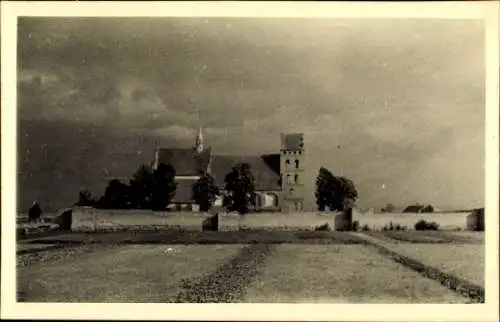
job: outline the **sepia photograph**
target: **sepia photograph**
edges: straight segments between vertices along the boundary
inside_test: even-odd
[[[14,83],[6,90],[2,65],[2,92],[15,99],[7,104],[2,97],[2,149],[4,145],[4,119],[8,112],[13,128],[11,164],[14,190],[2,183],[2,201],[8,188],[13,206],[2,210],[2,267],[7,231],[12,233],[14,302],[18,304],[39,303],[137,303],[370,304],[486,304],[499,300],[487,296],[489,286],[498,288],[498,281],[486,282],[487,229],[498,229],[498,197],[489,198],[487,167],[488,149],[498,152],[488,135],[487,28],[484,18],[309,16],[181,15],[149,16],[59,15],[18,15],[11,34],[16,37],[9,69]],[[2,154],[2,178],[4,171],[7,149]],[[487,265],[498,270],[498,257]]]

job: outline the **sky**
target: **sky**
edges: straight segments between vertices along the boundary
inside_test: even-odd
[[[308,174],[306,205],[314,207],[314,179],[322,165],[333,173],[351,178],[358,190],[360,207],[382,207],[388,203],[401,207],[417,202],[448,208],[484,207],[485,95],[484,23],[480,20],[424,19],[154,18],[20,18],[18,24],[18,176],[19,208],[26,209],[35,199],[48,209],[67,207],[77,200],[79,189],[87,188],[100,197],[109,177],[131,175],[137,167],[152,160],[155,139],[164,147],[191,147],[194,141],[200,111],[206,143],[217,153],[244,155],[279,152],[281,132],[304,132]]]

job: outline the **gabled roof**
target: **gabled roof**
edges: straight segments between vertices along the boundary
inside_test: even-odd
[[[403,213],[420,213],[421,211],[424,207],[423,205],[410,205],[412,206],[407,206],[403,211]]]
[[[410,205],[403,210],[403,213],[420,213],[431,212],[435,212],[435,210],[433,206],[431,205]]]
[[[277,191],[281,190],[279,182],[280,177],[279,172],[279,154],[271,154],[273,155],[253,156],[241,156],[219,155],[213,155],[210,167],[211,173],[214,178],[216,184],[219,188],[223,188],[225,185],[224,179],[227,174],[232,171],[232,167],[238,163],[247,163],[251,166],[251,171],[254,177],[254,183],[256,191],[268,191],[270,190]]]
[[[176,172],[176,176],[192,176],[199,175],[200,171],[206,171],[210,158],[211,151],[208,149],[199,154],[193,149],[177,148],[165,148],[159,150],[158,162],[173,166]]]

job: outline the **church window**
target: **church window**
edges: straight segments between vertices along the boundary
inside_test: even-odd
[[[297,168],[298,170],[299,166],[299,160],[295,160],[295,168]]]
[[[299,175],[297,174],[295,174],[295,183],[299,183],[298,182]]]
[[[289,184],[293,184],[292,177],[290,174],[287,174],[287,181]]]
[[[290,165],[290,161],[288,158],[285,163],[286,163],[286,167],[287,169]]]

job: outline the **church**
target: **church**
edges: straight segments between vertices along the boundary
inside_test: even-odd
[[[302,133],[281,134],[281,146],[279,153],[251,156],[238,156],[213,153],[212,148],[204,148],[204,140],[201,125],[197,133],[194,146],[190,148],[162,148],[157,144],[152,165],[155,170],[159,164],[168,164],[174,167],[176,174],[175,178],[177,185],[176,193],[169,208],[179,211],[197,211],[198,207],[192,198],[192,186],[200,177],[204,173],[209,173],[214,179],[216,185],[222,194],[215,201],[214,208],[222,208],[223,200],[226,193],[224,180],[226,175],[232,171],[233,166],[239,163],[246,163],[250,165],[254,181],[256,197],[256,211],[299,211],[303,209],[304,198],[305,160],[304,137]]]

